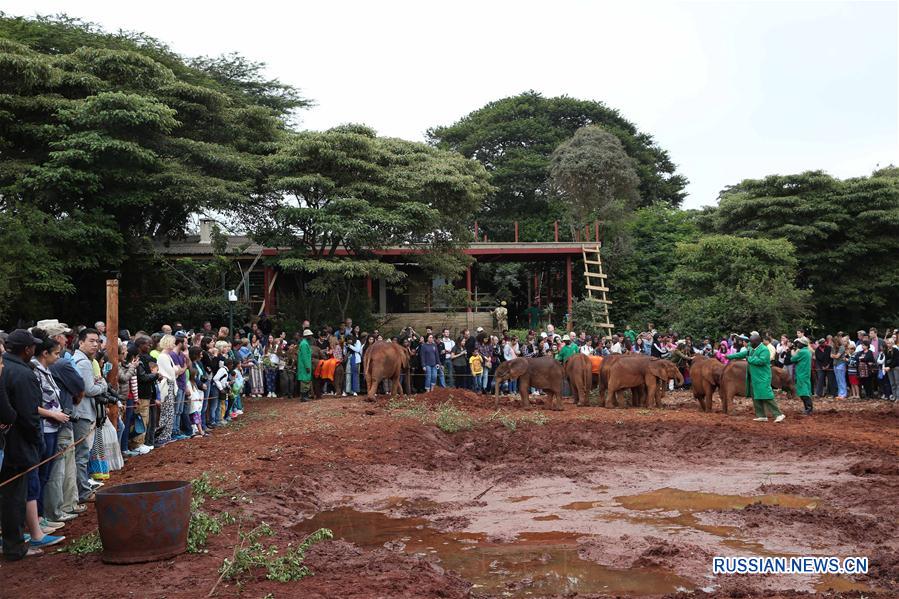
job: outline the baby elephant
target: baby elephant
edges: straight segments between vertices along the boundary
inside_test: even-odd
[[[562,410],[561,399],[561,391],[564,372],[562,365],[552,357],[539,357],[537,358],[517,358],[501,363],[494,373],[495,387],[495,407],[499,407],[499,388],[502,383],[508,380],[517,380],[523,407],[529,408],[529,387],[541,389],[547,393],[547,408],[554,410]]]

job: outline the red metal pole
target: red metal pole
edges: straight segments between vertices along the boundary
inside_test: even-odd
[[[585,231],[584,238],[586,242],[589,242],[590,241],[589,234],[589,226],[587,225],[585,225]]]
[[[538,286],[538,276],[536,271],[533,276],[534,280],[534,290],[536,301],[536,305],[539,307],[541,304],[540,290]]]
[[[556,243],[560,242],[559,241],[559,228],[558,221],[554,221],[554,238]]]
[[[471,271],[471,267],[469,266],[466,273],[466,287],[468,294],[468,305],[467,310],[469,313],[472,311],[471,306],[471,294],[472,288]]]
[[[519,240],[519,228],[518,221],[514,221],[514,241],[517,243]]]
[[[594,226],[594,239],[598,244],[600,240],[599,235],[599,221],[595,219]]]
[[[572,291],[572,261],[569,255],[566,259],[567,291],[567,304],[568,322],[567,327],[569,331],[573,328],[573,324],[571,316],[573,304]]]
[[[367,276],[366,279],[367,292],[369,299],[373,299],[373,282],[371,276]]]

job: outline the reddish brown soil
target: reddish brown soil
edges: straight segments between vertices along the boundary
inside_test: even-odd
[[[383,512],[392,517],[424,518],[435,531],[454,531],[497,547],[525,532],[535,538],[553,533],[571,545],[581,560],[626,572],[664,572],[692,582],[698,597],[795,597],[812,590],[824,596],[861,596],[858,590],[826,591],[827,585],[846,590],[850,581],[778,580],[774,577],[720,577],[709,587],[710,557],[722,548],[715,539],[727,536],[738,555],[752,548],[761,555],[857,555],[871,557],[870,574],[854,579],[867,596],[899,596],[897,508],[899,504],[899,412],[885,402],[820,402],[814,418],[800,418],[798,402],[781,401],[788,418],[782,425],[752,423],[749,403],[739,399],[735,415],[703,414],[685,393],[669,394],[663,410],[575,408],[566,399],[564,412],[524,411],[504,397],[498,415],[492,398],[454,390],[438,390],[405,406],[387,399],[328,398],[306,404],[285,400],[250,400],[242,424],[219,430],[208,438],[178,442],[132,460],[106,484],[162,479],[192,479],[204,472],[222,475],[228,495],[205,505],[210,512],[225,510],[240,516],[243,530],[265,521],[277,530],[269,541],[281,547],[303,540],[305,519],[337,507]],[[269,582],[259,570],[238,584],[225,581],[216,588],[215,597],[479,597],[487,592],[445,566],[445,560],[404,550],[400,540],[372,548],[337,540],[315,545],[306,560],[315,575],[294,583]],[[98,555],[75,556],[62,552],[0,565],[0,597],[203,597],[214,587],[223,558],[230,557],[238,540],[238,523],[210,539],[206,554],[187,554],[162,562],[124,566],[103,565]],[[715,505],[670,511],[623,509],[623,497],[663,488],[736,496],[799,496],[816,499],[813,507],[753,503],[739,507]],[[474,428],[447,435],[432,423],[437,408],[448,400],[463,408],[474,421]],[[96,528],[96,515],[90,511],[61,530],[70,541]],[[548,419],[544,425],[520,422],[514,431],[498,417],[532,417],[539,412]],[[509,593],[541,595],[526,576],[506,586]],[[565,596],[606,596],[571,592]]]

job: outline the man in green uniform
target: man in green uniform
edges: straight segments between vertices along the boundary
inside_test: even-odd
[[[625,323],[625,330],[623,334],[625,338],[631,341],[630,342],[632,347],[636,345],[637,335],[636,331],[633,330],[628,323]]]
[[[568,358],[578,353],[578,347],[567,337],[563,338],[564,345],[561,349],[556,356],[556,359],[560,361],[564,365]]]
[[[794,347],[791,357],[791,362],[794,367],[796,393],[803,401],[805,415],[811,415],[813,411],[812,391],[811,382],[811,367],[812,355],[808,346],[810,341],[804,337],[800,337],[794,340]]]
[[[312,359],[311,344],[313,337],[313,332],[309,329],[303,330],[303,338],[298,347],[297,362],[297,379],[299,383],[300,399],[304,402],[309,400],[312,380]]]
[[[753,404],[756,417],[754,421],[765,422],[769,419],[766,414],[766,407],[775,418],[775,423],[781,422],[785,419],[785,415],[781,413],[774,398],[774,394],[771,385],[771,373],[770,354],[767,348],[761,344],[761,337],[756,331],[750,335],[749,346],[740,351],[726,356],[728,360],[747,359],[747,379],[746,384],[747,390],[753,400]]]

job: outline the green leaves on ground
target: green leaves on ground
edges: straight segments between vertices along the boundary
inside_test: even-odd
[[[268,524],[263,523],[250,531],[240,534],[240,542],[231,558],[226,558],[220,570],[222,579],[238,579],[248,572],[256,568],[265,568],[267,579],[282,582],[294,581],[314,574],[304,563],[306,552],[316,543],[333,538],[333,533],[328,529],[319,529],[308,536],[297,546],[288,545],[282,554],[276,546],[266,546],[261,542],[262,537],[271,536],[274,532]]]

